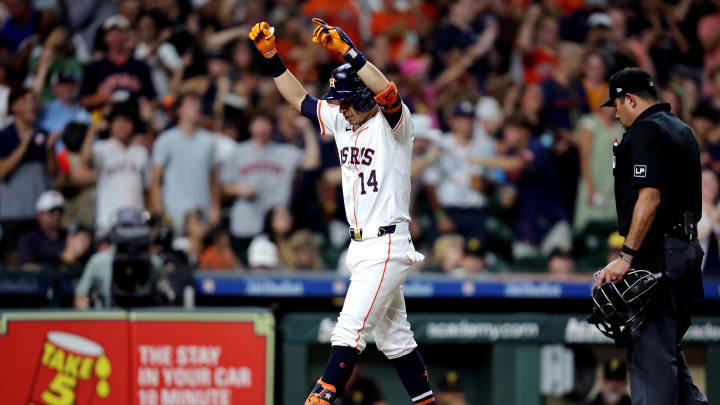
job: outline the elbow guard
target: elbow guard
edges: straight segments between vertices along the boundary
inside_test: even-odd
[[[398,94],[396,86],[393,81],[388,86],[384,91],[380,93],[375,96],[375,100],[381,110],[386,113],[391,113],[399,110],[401,105],[401,100]]]

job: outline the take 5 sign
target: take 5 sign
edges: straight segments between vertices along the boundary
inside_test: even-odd
[[[8,312],[0,315],[0,355],[6,365],[0,371],[0,396],[7,404],[46,405],[188,405],[192,404],[225,405],[253,403],[273,404],[274,320],[268,312],[181,312]]]

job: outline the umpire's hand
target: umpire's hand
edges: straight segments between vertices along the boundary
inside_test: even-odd
[[[604,268],[602,270],[598,279],[598,287],[602,286],[604,281],[605,284],[609,284],[617,282],[622,281],[623,277],[630,269],[631,263],[619,257],[611,262]]]

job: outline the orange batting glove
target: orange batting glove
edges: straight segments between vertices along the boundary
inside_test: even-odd
[[[354,46],[347,35],[338,27],[331,26],[319,18],[313,18],[311,21],[317,25],[313,32],[313,42],[321,45],[331,51],[339,54],[343,56]]]
[[[248,36],[254,43],[257,48],[265,58],[272,58],[277,52],[275,45],[274,27],[272,27],[266,22],[262,22],[254,25],[251,29]]]

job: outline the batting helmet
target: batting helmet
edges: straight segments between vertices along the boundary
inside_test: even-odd
[[[329,81],[330,87],[328,93],[321,98],[327,100],[345,100],[351,98],[353,99],[353,107],[356,111],[363,112],[370,111],[376,103],[372,92],[362,81],[349,63],[335,68],[331,74]]]
[[[631,269],[623,277],[622,281],[612,284],[605,284],[599,287],[594,287],[592,292],[593,308],[593,314],[587,321],[593,324],[607,337],[617,340],[626,336],[626,332],[636,330],[643,324],[649,306],[654,298],[658,283],[663,277],[662,273],[654,274],[646,270],[639,270]],[[601,272],[595,272],[594,276],[596,283]]]

